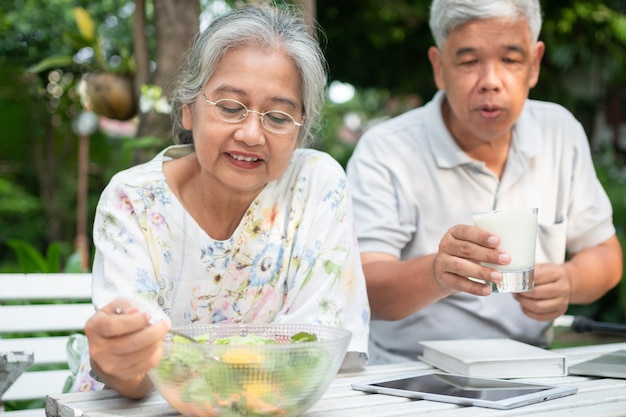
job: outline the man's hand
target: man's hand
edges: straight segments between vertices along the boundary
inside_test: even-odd
[[[457,225],[450,228],[440,241],[438,252],[402,261],[389,254],[379,253],[363,253],[361,257],[365,274],[372,314],[372,318],[383,320],[399,320],[456,292],[464,292],[480,296],[486,296],[492,293],[490,287],[482,282],[477,282],[467,277],[493,282],[501,282],[502,274],[494,269],[482,266],[480,262],[505,265],[510,263],[510,255],[497,249],[500,242],[499,236],[468,225]]]
[[[481,262],[504,265],[510,263],[510,255],[497,249],[501,239],[496,235],[469,225],[455,225],[447,231],[440,242],[438,252],[435,257],[435,280],[440,289],[449,294],[457,292],[464,292],[476,295],[483,296],[491,294],[491,290],[488,285],[468,279],[468,277],[496,283],[501,282],[502,274],[498,271],[491,268],[482,266]]]
[[[570,302],[571,284],[569,276],[566,270],[562,265],[548,264],[539,264],[535,266],[534,279],[534,290],[527,292],[513,294],[514,298],[519,302],[523,312],[529,317],[541,321],[550,321],[562,315],[566,312]]]

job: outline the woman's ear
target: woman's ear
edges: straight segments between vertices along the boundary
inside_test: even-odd
[[[188,130],[192,130],[193,122],[193,111],[192,105],[186,104],[185,103],[182,107],[182,124],[184,128]]]

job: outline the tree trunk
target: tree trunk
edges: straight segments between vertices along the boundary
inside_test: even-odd
[[[156,71],[150,75],[147,83],[159,86],[163,89],[163,93],[167,98],[171,97],[171,84],[182,60],[182,55],[188,48],[192,39],[199,30],[200,0],[154,0],[154,23],[156,30]],[[163,145],[167,144],[171,131],[170,116],[152,111],[140,115],[137,137],[149,136],[161,139]],[[138,154],[134,162],[141,162],[153,156],[149,152],[144,155]]]
[[[56,175],[49,174],[58,172],[58,165],[57,150],[55,150],[55,139],[52,126],[48,123],[45,127],[45,137],[43,141],[33,141],[34,166],[39,184],[39,191],[44,208],[46,212],[47,224],[47,229],[46,234],[48,242],[61,241],[66,237],[63,233],[63,221],[66,216],[63,212],[63,208],[60,203],[58,196],[59,189]],[[60,151],[63,152],[65,147],[65,143]]]

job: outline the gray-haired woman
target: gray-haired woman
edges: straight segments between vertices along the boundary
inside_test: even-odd
[[[296,9],[250,6],[235,10],[216,20],[194,41],[176,85],[173,110],[178,144],[167,148],[151,161],[117,174],[103,192],[95,215],[94,234],[96,253],[93,269],[93,301],[98,310],[86,326],[93,369],[108,386],[129,397],[143,397],[152,387],[146,372],[157,364],[161,355],[160,341],[170,326],[224,322],[299,322],[323,324],[347,328],[353,333],[346,364],[362,366],[366,358],[369,318],[368,300],[353,227],[351,199],[342,167],[327,154],[302,147],[311,141],[324,99],[325,63],[317,41]]]

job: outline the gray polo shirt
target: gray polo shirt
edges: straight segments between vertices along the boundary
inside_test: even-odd
[[[604,241],[615,233],[610,202],[595,174],[586,135],[580,123],[565,109],[557,104],[528,100],[513,132],[513,138],[506,167],[500,180],[482,162],[473,160],[458,147],[445,126],[441,113],[441,104],[445,96],[441,91],[424,106],[373,127],[361,137],[347,168],[353,196],[357,230],[361,252],[380,252],[407,259],[436,252],[441,238],[450,227],[456,224],[472,224],[472,213],[493,209],[539,207],[539,225],[536,262],[563,263],[566,252],[574,253]],[[418,340],[509,337],[539,345],[549,344],[551,322],[538,322],[525,316],[510,294],[495,294],[485,297],[462,294],[454,294],[399,321],[371,321],[370,363],[394,362],[415,359],[420,352]]]

